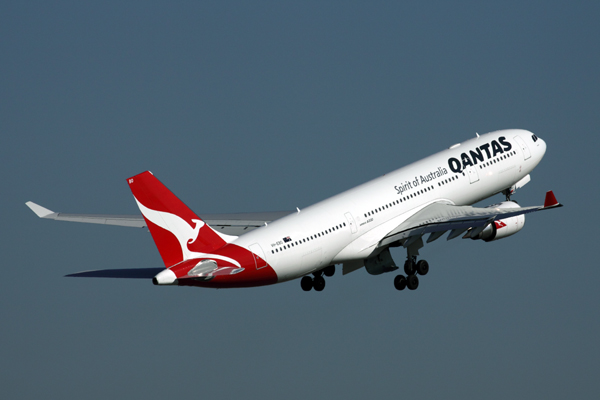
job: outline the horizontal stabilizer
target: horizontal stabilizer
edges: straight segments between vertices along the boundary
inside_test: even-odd
[[[110,269],[87,271],[66,275],[66,277],[77,277],[100,278],[117,278],[140,279],[151,279],[164,270],[164,268],[138,268],[134,269]]]

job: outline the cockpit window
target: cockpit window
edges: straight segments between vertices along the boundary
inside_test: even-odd
[[[532,139],[535,143],[538,139],[538,138],[534,133],[532,136]]]

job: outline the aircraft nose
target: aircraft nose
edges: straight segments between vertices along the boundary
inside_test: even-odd
[[[546,151],[547,146],[545,141],[543,139],[539,139],[538,137],[538,146],[540,154],[540,158],[543,157]]]

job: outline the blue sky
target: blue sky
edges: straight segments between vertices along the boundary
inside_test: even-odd
[[[596,227],[599,223],[597,161],[600,90],[600,6],[590,2],[531,2],[375,2],[222,2],[215,4],[152,2],[33,2],[0,4],[0,114],[3,206],[0,355],[2,393],[11,398],[217,398],[247,397],[303,399],[309,397],[371,398],[403,395],[413,398],[593,398],[599,396],[600,336]],[[370,276],[364,270],[328,279],[325,292],[302,292],[298,281],[262,288],[227,290],[155,287],[144,281],[63,278],[65,274],[88,269],[154,267],[163,264],[147,230],[63,223],[37,219],[24,204],[29,199],[56,211],[119,214],[139,213],[124,179],[148,168],[197,213],[285,210],[306,206],[481,133],[507,128],[529,129],[548,142],[548,152],[529,183],[513,197],[523,205],[541,204],[546,190],[553,189],[565,208],[529,216],[520,234],[494,243],[440,240],[420,250],[432,267],[416,292],[396,292],[392,274]],[[397,249],[391,254],[400,261],[406,256]],[[495,195],[482,206],[502,199]]]

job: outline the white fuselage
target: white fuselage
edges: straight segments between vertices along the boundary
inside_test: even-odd
[[[542,159],[546,149],[545,142],[526,130],[503,130],[482,135],[459,144],[308,207],[241,236],[233,243],[256,252],[258,248],[264,253],[264,257],[274,270],[280,282],[297,278],[332,264],[365,259],[377,252],[377,245],[383,237],[412,215],[431,203],[442,201],[457,205],[470,205],[507,189],[530,173]]]

